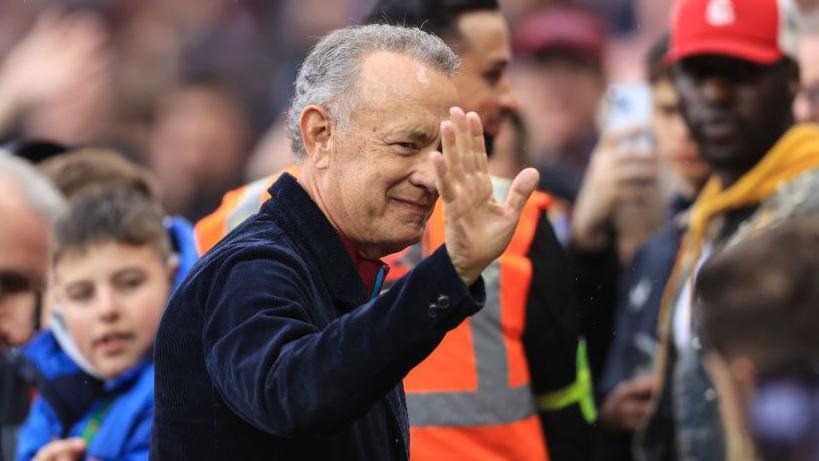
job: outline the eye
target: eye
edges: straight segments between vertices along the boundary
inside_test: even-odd
[[[67,288],[66,292],[66,296],[68,300],[75,304],[81,305],[89,303],[93,298],[94,291],[92,286],[89,284],[82,284],[80,285],[74,285]]]
[[[496,86],[501,79],[503,75],[503,69],[493,69],[488,71],[483,74],[484,79],[492,86]]]
[[[414,142],[406,141],[408,142],[397,142],[390,144],[398,150],[404,152],[413,152],[418,150],[418,144]]]
[[[115,280],[115,286],[118,291],[123,292],[129,292],[135,290],[141,286],[142,286],[146,279],[145,275],[142,272],[131,271],[118,275]]]

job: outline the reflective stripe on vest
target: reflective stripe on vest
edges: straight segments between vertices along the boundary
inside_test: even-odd
[[[546,194],[535,193],[526,204],[513,239],[501,258],[491,263],[483,273],[487,299],[483,309],[447,334],[442,342],[430,356],[409,373],[404,383],[411,428],[411,452],[414,459],[502,459],[538,460],[549,459],[529,380],[529,373],[522,342],[528,293],[532,267],[527,255],[533,239],[538,220],[551,200]],[[439,203],[429,221],[423,244],[423,255],[416,251],[404,252],[398,259],[404,264],[413,265],[408,257],[427,255],[444,242],[443,206]],[[493,183],[496,192],[500,189]]]
[[[588,366],[586,346],[585,340],[581,340],[578,344],[576,362],[577,377],[575,382],[568,386],[562,389],[538,396],[537,399],[538,408],[544,411],[557,411],[577,403],[586,422],[590,424],[594,423],[597,419],[597,411],[593,395],[591,372]]]

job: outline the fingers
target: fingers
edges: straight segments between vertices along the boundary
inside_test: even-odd
[[[466,114],[458,107],[451,107],[450,112],[450,120],[441,122],[442,150],[449,174],[459,180],[466,175],[477,171],[486,172],[487,159],[482,124],[478,115],[472,111]]]
[[[474,112],[467,113],[467,122],[469,129],[469,133],[471,137],[476,170],[482,172],[487,172],[487,160],[488,154],[486,150],[484,134],[482,123],[479,116]]]
[[[450,176],[456,180],[460,181],[463,177],[463,168],[461,162],[461,157],[457,145],[455,129],[451,121],[443,121],[441,124],[442,149],[443,161],[445,162],[447,171]]]
[[[648,127],[641,125],[635,125],[609,131],[603,135],[599,144],[600,147],[609,148],[617,147],[617,145],[632,138],[647,134],[650,132]]]
[[[431,159],[435,170],[436,179],[435,183],[438,193],[445,203],[452,202],[456,196],[451,176],[448,173],[448,165],[443,155],[439,152],[435,151],[430,154]]]
[[[450,121],[455,129],[455,137],[458,151],[460,158],[460,162],[466,174],[476,171],[476,166],[472,143],[472,138],[467,121],[467,116],[461,108],[453,106],[450,110]]]
[[[625,383],[627,386],[628,393],[639,396],[647,396],[648,399],[658,387],[658,381],[656,376],[651,375],[647,376],[641,376],[633,379]]]
[[[68,439],[54,440],[39,450],[32,461],[75,461],[82,455],[86,448],[85,441],[80,438],[70,438]]]
[[[539,174],[535,168],[527,168],[520,172],[513,181],[507,196],[505,204],[517,214],[519,214],[526,202],[537,185],[539,180]]]

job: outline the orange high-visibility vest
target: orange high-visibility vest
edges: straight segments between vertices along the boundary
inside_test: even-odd
[[[268,192],[269,187],[285,172],[297,177],[298,171],[298,166],[291,166],[286,169],[269,176],[259,179],[248,184],[228,192],[224,195],[219,208],[209,215],[197,222],[194,228],[194,237],[200,254],[206,253],[234,228],[248,217],[258,211],[260,207],[270,196]]]
[[[525,205],[517,229],[506,251],[483,272],[486,289],[486,305],[482,310],[448,333],[435,351],[409,373],[404,382],[410,422],[410,443],[411,459],[415,461],[438,460],[548,460],[547,448],[530,384],[529,372],[522,340],[525,326],[526,308],[533,266],[527,256],[532,243],[539,218],[548,208],[552,198],[543,193],[535,192]],[[386,259],[404,272],[412,269],[412,254],[422,257],[438,248],[445,240],[443,208],[439,203],[429,220],[421,254],[412,248]]]
[[[517,229],[506,251],[483,272],[486,289],[486,307],[448,333],[433,353],[409,373],[404,382],[411,427],[410,449],[412,461],[439,460],[494,460],[537,461],[548,460],[546,444],[534,401],[522,339],[525,327],[526,307],[532,272],[531,262],[527,257],[541,214],[547,211],[551,201],[549,195],[535,191],[524,207]],[[196,224],[195,231],[200,251],[207,251],[236,226],[256,211],[269,196],[267,189],[282,173],[277,173],[227,193],[219,209]],[[439,202],[428,222],[423,242],[383,259],[391,266],[387,281],[398,279],[409,271],[425,256],[437,249],[445,241],[443,207]],[[284,171],[296,176],[298,168],[292,167]]]

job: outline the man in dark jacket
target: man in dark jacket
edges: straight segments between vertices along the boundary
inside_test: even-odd
[[[298,181],[286,174],[270,189],[272,197],[257,214],[233,231],[200,261],[172,299],[162,320],[156,343],[156,404],[152,443],[152,459],[239,459],[408,460],[408,428],[401,378],[433,350],[447,332],[481,307],[485,298],[480,272],[504,250],[515,228],[522,207],[538,180],[535,170],[525,170],[514,180],[505,204],[494,201],[488,175],[481,123],[478,115],[451,108],[457,96],[451,78],[459,59],[441,40],[416,29],[375,25],[343,29],[323,38],[307,58],[297,78],[295,96],[289,114],[293,148],[303,159]],[[376,296],[386,268],[377,259],[418,241],[439,193],[445,205],[447,243],[382,295]],[[433,151],[441,142],[443,153]]]

